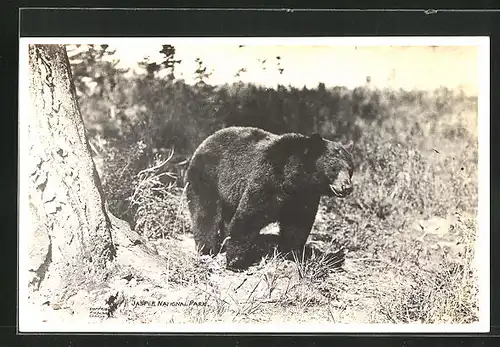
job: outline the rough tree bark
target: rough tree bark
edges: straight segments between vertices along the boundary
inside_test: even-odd
[[[54,308],[62,305],[70,297],[82,289],[102,288],[117,271],[117,264],[138,268],[144,261],[138,261],[138,256],[143,255],[142,260],[149,258],[148,269],[153,272],[166,266],[136,233],[132,232],[126,223],[117,219],[107,212],[101,184],[91,156],[82,118],[77,101],[65,47],[60,45],[29,45],[29,79],[30,111],[28,117],[29,174],[30,178],[28,186],[31,223],[29,251],[29,292],[41,294]]]

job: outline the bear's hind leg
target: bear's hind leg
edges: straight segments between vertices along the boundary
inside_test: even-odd
[[[200,194],[200,191],[196,191],[188,186],[187,194],[188,202],[188,206],[190,211],[192,223],[192,230],[197,250],[204,255],[216,255],[220,250],[222,241],[219,231],[220,222],[222,218],[220,204],[216,194]]]

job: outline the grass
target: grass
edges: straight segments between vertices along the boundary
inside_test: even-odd
[[[409,323],[413,322],[426,323],[470,323],[478,320],[477,283],[477,270],[474,265],[474,245],[476,233],[476,227],[474,221],[470,219],[465,219],[460,218],[452,226],[453,232],[457,234],[456,245],[459,251],[453,252],[445,247],[438,247],[438,254],[441,260],[433,270],[426,270],[417,264],[413,267],[408,266],[404,269],[408,272],[401,279],[398,289],[390,296],[390,300],[380,298],[380,309],[394,323]]]
[[[357,167],[354,178],[355,190],[347,200],[322,198],[310,240],[326,251],[309,258],[295,257],[292,262],[276,252],[243,273],[226,271],[224,253],[213,258],[197,256],[189,229],[189,219],[181,190],[172,184],[170,172],[161,170],[169,156],[159,157],[147,166],[155,169],[132,172],[127,170],[127,161],[140,160],[138,154],[109,162],[101,169],[106,192],[115,188],[113,201],[118,204],[125,195],[129,197],[130,220],[137,231],[155,242],[158,250],[171,264],[170,275],[176,287],[176,296],[205,303],[205,305],[170,308],[172,315],[164,319],[173,322],[299,322],[372,323],[470,323],[478,320],[478,294],[475,255],[477,200],[477,137],[475,104],[464,100],[449,107],[396,103],[389,107],[377,125],[362,119],[355,120],[363,135],[356,144],[355,153]],[[156,294],[168,298],[175,294],[162,288],[154,288]],[[327,255],[340,250],[344,263]],[[155,321],[159,318],[152,315],[142,320]],[[122,178],[118,179],[117,173],[123,171]]]
[[[164,171],[165,164],[166,166],[174,154],[172,150],[166,159],[157,157],[152,167],[142,170],[136,175],[134,192],[130,198],[130,206],[134,211],[134,216],[135,228],[141,231],[142,234],[149,239],[153,239],[170,237],[179,232],[184,233],[189,222],[186,217],[183,211],[184,207],[181,190],[175,186],[175,177],[172,173]]]

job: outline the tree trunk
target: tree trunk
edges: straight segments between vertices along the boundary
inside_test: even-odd
[[[106,211],[100,180],[91,157],[83,122],[76,99],[76,95],[65,47],[58,45],[29,45],[29,89],[31,101],[28,124],[29,152],[30,162],[29,201],[33,226],[33,232],[30,247],[30,287],[35,290],[50,289],[61,300],[73,289],[85,284],[102,281],[106,275],[109,262],[113,260],[116,254],[111,232],[111,223]]]
[[[139,277],[157,287],[165,288],[169,286],[169,265],[164,257],[159,255],[155,247],[133,231],[127,223],[115,217],[107,210],[100,180],[91,156],[82,118],[77,101],[67,54],[64,45],[30,45],[28,77],[29,101],[27,113],[20,116],[27,118],[28,134],[27,140],[28,156],[20,159],[28,163],[20,175],[30,175],[25,189],[20,203],[29,205],[29,215],[19,215],[27,225],[20,232],[28,236],[28,269],[22,267],[20,271],[29,271],[28,283],[20,284],[28,287],[27,297],[20,297],[24,304],[35,305],[28,309],[38,310],[29,313],[36,314],[45,303],[55,310],[63,308],[83,321],[90,318],[89,311],[92,307],[107,308],[107,314],[112,315],[130,294],[121,281],[125,278]],[[47,317],[42,313],[41,319],[45,322]]]

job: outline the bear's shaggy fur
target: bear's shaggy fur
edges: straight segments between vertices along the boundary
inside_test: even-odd
[[[353,172],[352,143],[346,146],[322,138],[316,134],[309,137],[297,134],[276,135],[257,128],[245,127],[229,127],[216,132],[202,142],[193,155],[186,175],[187,181],[186,195],[192,220],[194,238],[198,249],[204,254],[215,254],[220,251],[225,238],[229,236],[226,245],[227,267],[233,270],[247,268],[254,259],[250,256],[256,239],[262,228],[273,222],[278,222],[280,229],[279,250],[284,253],[302,250],[309,235],[316,215],[320,197],[326,195],[344,197],[352,191],[351,177]]]

